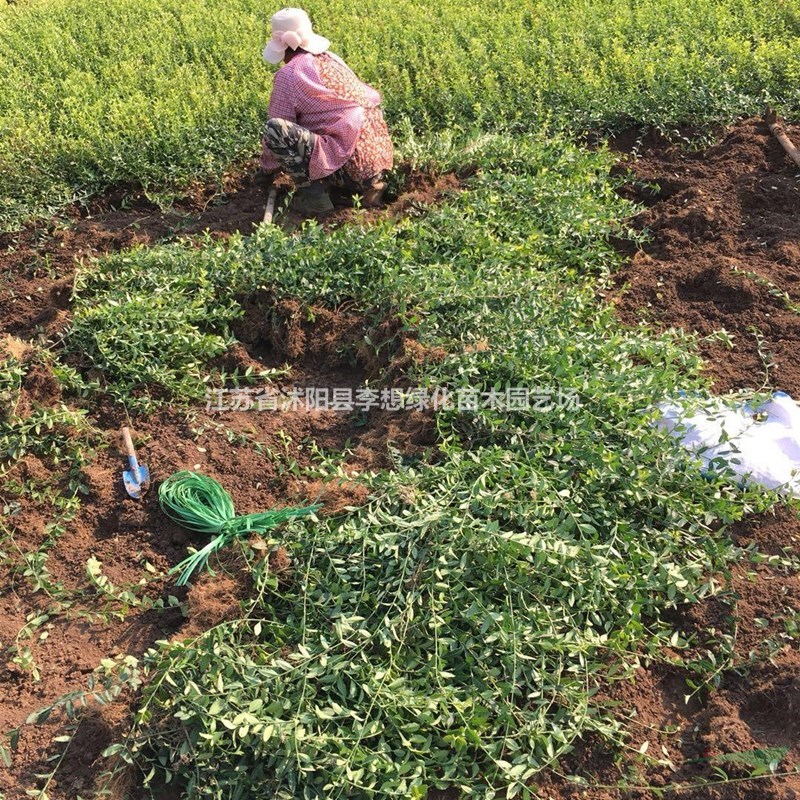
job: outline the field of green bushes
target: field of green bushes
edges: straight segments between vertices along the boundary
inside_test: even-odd
[[[541,128],[612,129],[647,122],[669,128],[679,123],[707,124],[761,111],[767,100],[787,114],[800,110],[800,12],[794,2],[759,0],[571,0],[565,3],[492,1],[476,4],[455,0],[435,3],[336,0],[324,3],[314,0],[306,5],[318,26],[334,42],[334,48],[384,93],[388,117],[396,126],[405,121],[418,131],[512,128],[522,132]],[[272,8],[253,0],[109,0],[101,7],[67,0],[31,0],[3,8],[0,19],[0,226],[15,225],[28,214],[56,207],[122,182],[142,186],[163,197],[195,178],[211,178],[255,152],[266,109],[271,71],[259,58]]]
[[[690,648],[663,617],[669,610],[718,590],[708,576],[742,554],[712,528],[774,501],[769,495],[743,493],[727,480],[706,481],[651,424],[653,404],[679,389],[702,388],[697,359],[681,336],[654,339],[644,330],[625,330],[596,298],[596,289],[621,260],[608,241],[632,209],[615,194],[607,154],[586,152],[562,137],[492,135],[448,157],[481,168],[463,193],[421,218],[327,232],[314,225],[293,238],[270,226],[223,246],[170,245],[107,258],[81,274],[68,350],[88,355],[123,400],[146,379],[160,395],[202,394],[204,363],[224,349],[242,302],[261,287],[275,296],[335,307],[346,300],[376,320],[397,312],[426,346],[443,348],[452,355],[413,374],[415,385],[488,390],[519,386],[580,397],[577,407],[557,406],[547,412],[445,411],[438,414],[440,460],[367,477],[372,499],[348,515],[292,527],[280,536],[296,561],[297,583],[283,588],[253,551],[253,595],[238,620],[224,622],[193,640],[158,647],[138,666],[146,683],[133,732],[110,752],[140,767],[155,787],[174,778],[195,797],[424,797],[433,787],[461,787],[477,797],[524,796],[530,779],[590,731],[623,743],[623,732],[608,710],[593,707],[590,697],[605,678],[624,675],[644,658],[664,659],[661,648]],[[686,657],[699,685],[712,678],[726,657]],[[146,331],[130,350],[109,347],[131,330]],[[325,466],[335,476],[341,461],[335,455]]]
[[[141,248],[87,263],[77,274],[71,325],[62,348],[49,356],[75,405],[88,407],[101,392],[136,413],[202,399],[210,362],[229,346],[244,299],[255,293],[333,307],[346,302],[372,320],[398,315],[424,346],[448,352],[442,361],[420,364],[410,378],[421,386],[492,390],[518,386],[575,394],[580,402],[545,411],[445,410],[437,415],[439,459],[364,476],[371,494],[363,508],[333,517],[294,523],[281,533],[298,577],[288,590],[245,543],[254,587],[240,614],[193,639],[160,644],[136,664],[134,683],[141,692],[130,735],[107,752],[139,769],[147,787],[175,781],[193,798],[424,798],[432,788],[460,787],[470,797],[528,796],[531,781],[590,732],[626,748],[624,725],[591,698],[602,682],[627,675],[642,659],[684,658],[697,688],[715,680],[727,662],[725,637],[700,649],[673,630],[671,611],[719,589],[710,577],[744,556],[719,526],[775,503],[775,496],[740,489],[723,475],[706,480],[652,424],[654,404],[678,390],[706,389],[692,338],[623,327],[596,292],[622,262],[611,237],[634,237],[625,222],[635,209],[617,195],[608,152],[583,149],[569,133],[645,124],[712,123],[759,111],[767,99],[789,114],[800,111],[800,15],[792,2],[685,0],[445,3],[316,1],[307,6],[336,49],[383,92],[402,156],[445,168],[471,167],[463,191],[423,215],[329,231],[311,223],[293,237],[266,225],[252,236]],[[0,10],[0,216],[6,226],[116,184],[141,185],[163,198],[195,179],[216,176],[256,152],[269,89],[269,71],[259,59],[270,9],[249,0],[109,0],[101,6],[65,0],[30,0]],[[36,451],[35,429],[13,411],[25,367],[11,359],[0,365],[0,389],[10,411],[0,416],[0,442],[6,462]],[[76,354],[102,385],[64,367]],[[343,459],[333,454],[317,468],[338,476]],[[69,447],[58,439],[59,457],[69,460]],[[81,428],[70,416],[55,423]]]

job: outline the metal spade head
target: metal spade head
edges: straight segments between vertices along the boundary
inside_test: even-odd
[[[136,463],[131,465],[131,469],[123,471],[123,479],[126,490],[129,495],[136,499],[140,499],[149,487],[150,481],[150,474],[148,466]]]
[[[121,432],[123,442],[124,450],[129,462],[130,469],[123,471],[123,480],[127,493],[135,499],[139,499],[149,487],[150,479],[150,473],[147,466],[138,462],[131,435],[128,427],[123,427]]]

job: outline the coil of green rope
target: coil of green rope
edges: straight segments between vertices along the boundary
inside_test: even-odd
[[[165,514],[183,527],[194,532],[209,534],[215,536],[206,546],[192,554],[170,570],[171,573],[181,572],[176,585],[185,585],[192,574],[206,566],[210,556],[237,538],[245,537],[252,533],[261,533],[273,529],[287,520],[312,514],[320,508],[320,503],[304,507],[295,507],[237,516],[235,512],[232,498],[215,479],[192,471],[180,471],[167,478],[161,485],[159,491],[159,503]]]

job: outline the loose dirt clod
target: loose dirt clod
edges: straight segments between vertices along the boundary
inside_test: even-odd
[[[23,341],[13,336],[6,334],[0,338],[0,358],[12,358],[22,362],[31,351],[30,345]]]
[[[140,656],[158,639],[195,636],[236,613],[253,584],[248,567],[234,551],[215,564],[216,576],[202,575],[186,590],[179,589],[162,577],[136,590],[154,600],[174,595],[187,604],[188,619],[177,608],[159,612],[130,608],[122,620],[112,615],[83,621],[80,614],[98,614],[91,590],[86,592],[87,561],[96,559],[113,585],[128,588],[151,575],[145,564],[162,573],[186,556],[188,547],[206,544],[170,521],[159,511],[156,491],[135,502],[127,498],[119,480],[120,454],[117,447],[103,448],[84,472],[88,492],[76,516],[48,549],[47,565],[51,578],[67,593],[79,593],[68,614],[56,613],[46,626],[47,639],[25,639],[40,673],[39,681],[12,661],[13,652],[6,648],[0,672],[0,733],[22,724],[29,714],[70,691],[84,689],[90,673],[104,658],[117,652]],[[437,439],[432,415],[423,412],[350,414],[299,408],[279,413],[253,410],[207,412],[202,403],[191,414],[166,408],[148,418],[132,420],[157,483],[170,473],[200,464],[203,472],[221,481],[242,513],[273,507],[322,501],[321,515],[340,514],[367,501],[367,488],[356,479],[360,473],[393,466],[393,458],[428,458]],[[356,387],[363,385],[368,367],[358,354],[358,344],[371,325],[354,311],[315,309],[312,322],[307,310],[292,301],[275,305],[270,296],[251,297],[239,332],[246,343],[235,345],[224,357],[226,368],[289,366],[281,386]],[[34,774],[48,771],[40,741],[65,733],[67,720],[56,713],[44,727],[24,725],[12,769],[0,774],[0,792],[11,798],[38,784]],[[85,717],[75,736],[97,739],[99,749],[89,749],[57,774],[50,788],[52,797],[91,796],[97,777],[107,765],[99,755],[111,734],[93,717]],[[8,649],[24,626],[31,609],[47,610],[48,597],[33,592],[25,579],[0,566],[4,610],[0,617],[0,643]],[[21,552],[35,552],[46,538],[52,510],[28,496],[7,523]],[[58,382],[46,365],[34,359],[28,363],[19,412],[63,401]],[[93,407],[91,418],[110,444],[127,418],[118,406]],[[50,478],[50,468],[32,456],[17,463],[8,477],[15,481],[44,482]],[[326,481],[302,472],[316,465],[320,452],[342,461],[347,477]],[[291,557],[283,547],[270,547],[269,564],[282,586],[292,583]],[[112,734],[119,739],[131,698],[123,697],[113,712],[120,715]],[[389,323],[381,329],[389,334],[397,329]]]
[[[762,120],[752,119],[735,126],[720,143],[704,151],[694,151],[661,142],[642,150],[637,160],[627,161],[622,168],[632,170],[635,179],[624,189],[626,196],[649,207],[634,220],[636,228],[649,231],[652,239],[640,250],[628,251],[632,259],[618,274],[615,301],[621,319],[633,323],[645,320],[661,330],[677,326],[706,338],[723,328],[733,337],[733,349],[713,337],[701,342],[700,349],[717,392],[762,386],[768,371],[771,385],[800,397],[800,217],[800,175]]]
[[[781,292],[800,304],[797,178],[762,122],[750,121],[735,128],[722,144],[701,155],[670,147],[650,148],[632,168],[640,180],[627,191],[649,206],[636,223],[653,231],[655,237],[622,273],[617,298],[619,313],[632,322],[645,316],[661,328],[681,324],[704,335],[722,326],[737,336],[733,352],[709,341],[702,345],[718,389],[760,384],[765,364],[748,326],[754,323],[778,359],[771,373],[780,387],[798,392],[800,325]],[[437,436],[433,417],[426,413],[350,415],[300,409],[282,413],[235,411],[211,413],[200,407],[192,417],[169,408],[135,423],[159,478],[197,463],[229,489],[237,508],[247,511],[280,504],[322,500],[322,514],[337,514],[367,501],[367,488],[356,480],[359,473],[392,465],[394,458],[431,459]],[[790,746],[789,765],[797,762],[800,663],[796,649],[777,647],[770,661],[725,674],[717,692],[700,692],[685,703],[687,673],[669,665],[647,665],[634,683],[609,687],[604,698],[638,714],[632,727],[638,748],[647,736],[657,757],[663,745],[676,770],[661,765],[642,773],[651,786],[712,775],[702,754],[752,747]],[[28,359],[22,339],[57,332],[67,324],[74,257],[209,227],[221,235],[252,226],[264,211],[261,190],[244,182],[238,199],[216,207],[200,192],[189,216],[165,216],[143,204],[121,212],[99,207],[68,231],[56,227],[25,232],[0,255],[6,270],[0,292],[1,332],[15,336],[0,345]],[[249,587],[246,565],[233,552],[223,560],[215,577],[204,576],[179,596],[189,613],[131,610],[125,618],[80,616],[95,609],[88,597],[73,606],[74,616],[55,613],[43,639],[32,637],[28,643],[42,674],[39,682],[7,656],[0,670],[0,731],[10,731],[36,709],[83,685],[101,659],[119,651],[140,655],[158,639],[193,636],[236,613]],[[393,319],[374,326],[349,309],[309,309],[257,294],[244,302],[246,312],[236,331],[240,341],[220,360],[225,369],[290,367],[280,385],[358,386],[377,368],[399,383],[412,364],[442,356],[407,337]],[[88,493],[80,510],[50,550],[50,576],[69,592],[85,592],[87,560],[96,558],[116,586],[139,585],[148,564],[163,573],[200,542],[160,514],[154,492],[137,505],[120,494],[118,453],[103,448],[84,472]],[[798,578],[762,564],[751,576],[745,567],[734,570],[731,601],[715,597],[675,613],[675,627],[701,642],[708,629],[735,630],[735,657],[741,666],[763,653],[765,639],[776,642],[800,601]],[[75,733],[74,752],[51,784],[51,797],[93,796],[103,748],[125,728],[129,697],[114,705],[85,712]],[[11,798],[38,784],[34,774],[48,771],[46,757],[58,750],[41,744],[66,731],[64,717],[56,715],[42,727],[23,727],[12,769],[0,774],[0,792]],[[6,647],[22,629],[31,610],[46,610],[48,599],[32,592],[24,579],[2,571],[0,639]],[[773,517],[740,524],[732,531],[738,540],[775,553],[800,546],[800,523],[786,511]],[[786,800],[800,793],[796,780],[769,780],[692,791],[692,798]],[[35,552],[47,535],[49,517],[42,505],[28,498],[10,521],[16,543],[26,552]],[[620,777],[612,755],[589,741],[580,744],[566,769],[612,784]],[[30,405],[60,402],[60,389],[45,365],[35,363],[24,380],[24,402]],[[458,180],[448,175],[417,186],[412,174],[403,207],[410,213],[442,191],[457,190]],[[553,775],[537,778],[541,797],[620,797],[614,791],[574,787]],[[331,483],[302,475],[320,455],[343,454],[346,477]],[[30,455],[15,466],[12,479],[37,483],[47,479],[49,466]],[[293,581],[291,556],[279,546],[268,551],[269,564],[285,587]],[[103,406],[92,410],[94,422],[106,433],[127,422],[118,408]],[[160,579],[146,586],[142,593],[156,600],[175,590]],[[391,342],[378,356],[358,346],[368,330],[372,342]],[[650,800],[650,789],[628,791],[625,796]],[[664,733],[668,725],[679,725],[677,734]],[[475,350],[492,348],[481,340]]]

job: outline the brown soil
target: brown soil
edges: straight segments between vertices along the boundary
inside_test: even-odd
[[[363,472],[392,467],[398,457],[406,461],[434,457],[436,430],[432,414],[371,411],[359,414],[299,410],[286,412],[230,411],[210,414],[202,404],[190,413],[169,410],[132,422],[141,456],[153,472],[154,486],[140,503],[126,497],[120,475],[125,463],[116,431],[130,421],[113,405],[91,409],[90,420],[101,432],[98,453],[84,473],[88,492],[78,514],[46,552],[51,594],[34,590],[23,573],[23,554],[36,552],[45,542],[54,511],[45,503],[15,496],[14,483],[41,486],[61,479],[58,467],[28,455],[6,475],[0,503],[13,509],[3,547],[14,551],[0,568],[0,736],[21,729],[11,768],[0,774],[0,797],[13,800],[45,784],[37,775],[51,773],[64,746],[52,738],[75,733],[66,755],[47,789],[51,799],[93,795],[105,763],[100,754],[126,727],[131,699],[127,694],[107,707],[93,703],[71,723],[60,710],[42,725],[25,725],[26,717],[70,692],[86,690],[89,676],[104,658],[124,653],[140,656],[160,638],[194,636],[235,613],[249,586],[249,573],[234,552],[223,554],[216,577],[202,576],[187,591],[174,588],[174,577],[163,576],[198,540],[163,516],[157,502],[158,482],[178,469],[197,469],[221,481],[242,513],[288,504],[323,503],[322,515],[337,514],[366,502],[368,489],[357,478]],[[251,232],[263,217],[264,192],[250,174],[231,179],[220,197],[198,186],[186,200],[163,212],[142,197],[118,191],[69,216],[0,237],[0,355],[24,362],[27,372],[15,413],[25,418],[36,406],[52,406],[65,400],[51,370],[27,341],[56,341],[67,326],[75,264],[84,258],[206,231],[218,237]],[[415,363],[442,356],[419,347],[394,319],[370,325],[351,309],[309,309],[262,294],[242,299],[246,313],[235,329],[241,341],[221,358],[219,365],[227,370],[290,366],[282,387],[359,387],[381,370],[397,384]],[[343,204],[321,222],[332,228],[348,221],[367,222],[414,212],[459,187],[456,177],[404,170],[405,191],[381,208],[357,213]],[[162,611],[123,607],[89,588],[85,567],[90,557],[98,560],[111,583],[154,601],[176,595],[183,606]],[[324,470],[316,471],[312,444],[344,463],[346,478],[324,480]],[[267,554],[277,572],[291,572],[290,556],[282,549]],[[46,612],[51,617],[34,631],[25,632],[26,621]],[[28,647],[36,672],[14,660],[23,647]],[[385,345],[378,355],[363,342],[365,334]],[[292,227],[302,220],[289,216],[278,220]]]
[[[174,577],[154,577],[149,563],[160,576],[187,554],[187,546],[201,541],[168,520],[158,508],[157,489],[160,480],[180,469],[196,469],[221,481],[241,513],[288,505],[322,502],[321,515],[337,514],[365,502],[368,490],[357,480],[360,473],[391,466],[394,451],[409,459],[429,458],[437,435],[430,415],[372,412],[364,416],[328,411],[259,412],[255,410],[208,413],[202,405],[188,413],[168,410],[132,422],[141,458],[153,472],[154,486],[140,502],[126,497],[120,475],[125,463],[116,433],[127,420],[117,408],[97,408],[95,420],[105,432],[105,443],[85,472],[88,493],[76,517],[49,550],[47,565],[52,581],[59,585],[57,596],[71,601],[69,608],[58,609],[43,592],[34,593],[26,580],[11,570],[17,559],[0,569],[2,608],[0,634],[4,654],[0,687],[0,731],[5,732],[23,724],[28,715],[70,691],[85,689],[88,677],[102,659],[119,652],[140,655],[159,638],[196,635],[233,614],[249,585],[249,575],[237,558],[227,555],[216,577],[203,576],[186,592],[174,587]],[[68,758],[51,785],[49,796],[71,798],[89,791],[100,764],[100,753],[126,721],[127,696],[119,703],[83,716],[78,730],[80,749]],[[44,759],[59,748],[49,743],[52,736],[65,733],[66,720],[59,714],[43,726],[23,726],[12,769],[0,775],[0,791],[9,799],[23,796],[26,789],[41,785],[34,775],[50,771]],[[106,603],[87,587],[86,566],[88,558],[97,558],[113,585],[128,588],[147,581],[138,591],[153,599],[173,594],[186,601],[186,620],[177,608],[159,612],[129,609],[122,620],[113,616],[120,603]],[[284,380],[286,385],[353,387],[364,384],[364,370],[359,366],[327,365],[324,360],[300,362]],[[43,504],[0,494],[1,500],[20,502],[22,508],[8,520],[15,548],[32,553],[42,544],[50,516]],[[51,620],[19,644],[28,646],[39,671],[40,679],[13,662],[15,639],[31,614],[52,610]],[[344,463],[346,478],[327,480],[315,474],[312,443]],[[7,480],[47,479],[53,466],[29,456],[14,467]],[[230,355],[235,364],[262,363],[241,347]],[[276,569],[291,569],[286,551],[271,554]],[[36,403],[46,402],[45,392],[38,393]]]
[[[57,598],[33,591],[14,550],[0,572],[0,733],[22,726],[11,769],[0,773],[0,796],[15,800],[44,782],[35,775],[52,772],[63,746],[51,739],[74,731],[73,741],[47,790],[51,798],[91,797],[98,789],[102,750],[125,730],[133,698],[124,695],[108,706],[91,705],[71,724],[60,711],[42,725],[23,725],[26,716],[71,691],[82,690],[101,659],[121,652],[140,655],[159,638],[194,635],[235,613],[247,591],[248,574],[233,548],[218,564],[216,578],[204,575],[183,591],[162,575],[198,540],[165,518],[157,504],[157,482],[177,469],[195,468],[222,481],[241,512],[321,500],[324,514],[338,514],[367,500],[360,472],[391,466],[398,453],[404,459],[434,458],[435,424],[430,415],[347,415],[321,411],[209,413],[201,406],[189,413],[168,410],[132,422],[141,456],[154,472],[155,485],[140,503],[126,497],[119,478],[124,463],[115,432],[128,421],[116,407],[93,408],[91,418],[102,433],[99,451],[85,472],[89,492],[80,511],[49,550],[47,565]],[[652,139],[629,166],[639,180],[626,191],[649,206],[635,224],[653,230],[653,238],[622,272],[614,299],[624,320],[646,319],[661,329],[679,325],[705,336],[721,326],[736,336],[734,351],[706,341],[701,346],[717,390],[760,385],[764,369],[748,325],[756,325],[777,362],[771,374],[776,387],[795,391],[797,317],[761,283],[734,270],[750,271],[776,285],[800,305],[800,285],[792,282],[798,267],[798,183],[796,172],[760,122],[748,120],[706,153],[691,153]],[[674,652],[638,670],[635,682],[622,682],[602,690],[600,701],[617,704],[621,716],[630,716],[631,752],[616,756],[591,739],[581,743],[560,772],[583,775],[593,786],[577,787],[553,772],[537,781],[539,798],[652,798],[655,788],[617,790],[598,788],[621,780],[649,788],[713,778],[714,756],[766,747],[789,747],[783,768],[799,762],[800,654],[784,635],[800,613],[799,577],[777,566],[736,566],[725,592],[675,614],[674,624],[692,644],[691,655],[702,659],[712,629],[731,635],[733,658],[720,673],[718,686],[690,689],[691,670],[669,662]],[[116,211],[122,197],[108,197],[85,214],[0,238],[0,351],[31,362],[18,413],[61,401],[58,385],[23,340],[55,337],[67,325],[74,259],[209,229],[214,236],[251,231],[263,212],[263,191],[247,178],[231,182],[225,198],[210,197],[200,189],[184,204],[164,213],[140,199]],[[226,367],[292,365],[284,386],[357,386],[380,368],[398,380],[418,361],[442,357],[402,335],[392,319],[377,326],[377,340],[390,343],[379,359],[358,345],[376,328],[347,309],[314,309],[315,322],[298,306],[253,296],[237,332],[241,342],[221,360]],[[800,545],[800,522],[786,510],[734,526],[736,540],[772,554],[795,553]],[[52,512],[40,501],[14,498],[3,488],[0,503],[21,503],[12,516],[1,517],[21,553],[35,552],[45,539]],[[723,800],[800,798],[800,783],[791,776],[686,790],[674,796]],[[97,596],[86,579],[86,561],[96,557],[111,582],[153,599],[177,595],[183,609],[121,611],[119,603]],[[382,211],[359,212],[362,220],[415,211],[458,186],[456,177],[410,175],[407,193]],[[29,647],[41,679],[13,661],[15,641],[29,619],[47,609],[51,618],[17,644]],[[331,482],[315,475],[312,441],[329,454],[343,454],[346,478]],[[55,467],[29,455],[15,466],[8,479],[38,484],[48,481]],[[267,547],[264,554],[278,574],[291,577],[291,553]],[[337,210],[323,225],[354,219],[353,210]],[[741,765],[719,762],[732,777],[744,775]],[[650,743],[645,758],[635,753],[645,740]],[[642,184],[659,182],[658,192]]]
[[[339,227],[344,224],[371,224],[383,219],[395,220],[407,216],[413,216],[425,213],[430,206],[439,203],[446,196],[460,190],[464,181],[474,173],[473,168],[466,168],[458,173],[440,173],[417,169],[403,163],[398,170],[402,188],[398,194],[388,189],[381,203],[375,207],[365,208],[354,208],[353,196],[340,189],[331,189],[329,193],[334,206],[334,211],[313,216],[326,229]],[[278,182],[280,190],[277,197],[275,223],[289,233],[294,232],[307,218],[291,210],[284,202],[292,183],[284,178]]]
[[[693,151],[649,137],[640,146],[638,158],[629,157],[618,170],[630,169],[635,179],[625,189],[626,196],[649,207],[634,219],[635,228],[650,231],[651,238],[619,273],[614,298],[621,319],[633,323],[645,320],[660,331],[677,326],[706,338],[723,328],[733,337],[733,350],[712,338],[701,339],[700,348],[716,392],[763,386],[769,364],[769,386],[800,396],[800,317],[791,306],[800,304],[800,173],[762,120],[751,119],[737,125],[717,144],[704,151]],[[800,126],[789,126],[789,133],[800,143]],[[629,136],[620,145],[630,146]]]
[[[626,135],[611,145],[630,154],[616,170],[634,175],[622,193],[648,207],[634,219],[634,227],[650,233],[650,239],[640,250],[619,244],[632,258],[620,272],[610,298],[624,321],[634,324],[645,321],[660,331],[675,327],[706,338],[722,327],[734,337],[732,350],[711,338],[699,339],[706,370],[717,392],[762,387],[769,363],[769,385],[800,398],[800,318],[792,306],[800,306],[800,173],[761,120],[746,120],[727,132],[718,144],[704,151],[691,151],[650,134],[642,138]],[[675,613],[674,625],[692,644],[688,660],[707,658],[707,643],[720,631],[731,641],[730,661],[721,660],[718,685],[692,688],[692,670],[674,663],[677,653],[663,652],[663,661],[643,664],[632,680],[618,683],[601,691],[598,701],[612,704],[629,723],[630,750],[615,755],[592,737],[580,744],[557,773],[550,773],[538,783],[540,798],[655,798],[659,789],[670,788],[666,796],[719,800],[787,800],[800,797],[800,775],[719,783],[721,768],[733,779],[747,778],[753,770],[724,756],[766,748],[789,748],[779,769],[793,771],[800,763],[800,657],[796,637],[800,607],[800,576],[782,567],[742,564],[735,567],[722,593]],[[738,543],[771,555],[799,555],[800,519],[787,508],[734,525],[729,532]],[[563,776],[580,774],[588,784],[578,787]],[[795,141],[800,141],[800,126],[788,127]],[[646,756],[636,752],[647,742]]]
[[[40,338],[44,341],[57,339],[69,324],[70,298],[76,261],[136,246],[206,233],[224,239],[235,233],[250,234],[262,220],[266,201],[264,186],[256,179],[254,163],[246,171],[227,177],[222,190],[197,185],[185,198],[166,210],[161,210],[141,194],[116,191],[96,200],[87,208],[75,208],[69,214],[49,220],[46,224],[36,223],[17,233],[0,233],[0,329],[21,339]],[[348,223],[368,224],[382,218],[396,219],[404,215],[419,213],[448,194],[459,189],[469,170],[459,177],[451,173],[439,174],[401,164],[399,171],[402,188],[398,196],[388,193],[383,204],[376,208],[358,211],[352,208],[352,198],[337,195],[335,212],[317,217],[320,223],[329,229]],[[292,212],[280,210],[274,221],[288,231],[296,229],[306,218]],[[284,181],[278,203],[279,209],[287,188]]]
[[[628,719],[629,749],[617,756],[592,737],[580,743],[557,774],[550,774],[539,782],[539,798],[651,799],[658,789],[673,788],[666,796],[706,800],[791,800],[800,796],[800,775],[741,780],[750,776],[753,769],[729,759],[731,755],[767,748],[788,748],[778,771],[793,771],[800,763],[800,653],[796,642],[788,642],[787,628],[796,631],[800,609],[800,575],[785,568],[737,564],[720,594],[676,611],[673,622],[691,646],[679,654],[686,661],[706,659],[712,639],[721,633],[729,638],[730,652],[719,660],[719,685],[692,686],[692,669],[676,665],[678,652],[663,651],[658,662],[645,663],[630,680],[619,682],[601,692],[597,701],[613,706],[622,718]],[[742,545],[756,541],[765,552],[797,554],[800,543],[800,519],[786,508],[734,526],[731,534]],[[579,787],[566,780],[565,775],[580,774],[591,788]],[[723,769],[734,782],[702,786],[721,778],[715,767]],[[623,791],[610,788],[623,780],[629,788]],[[646,755],[638,754],[647,741]]]

